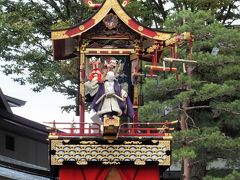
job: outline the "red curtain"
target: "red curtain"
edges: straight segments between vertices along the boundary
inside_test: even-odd
[[[118,174],[121,176],[121,180],[160,180],[160,171],[159,167],[154,167],[134,166],[114,167],[115,166],[106,167],[98,166],[100,167],[92,166],[61,166],[59,170],[59,179],[62,180],[105,180],[108,176],[111,169],[114,168],[116,169]]]

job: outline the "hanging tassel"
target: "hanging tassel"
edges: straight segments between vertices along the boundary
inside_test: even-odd
[[[192,54],[193,50],[192,39],[189,40],[190,54],[190,60],[192,60]]]
[[[184,73],[188,72],[186,71],[186,67],[185,63],[181,64],[183,65],[183,73]]]
[[[166,65],[164,59],[163,62],[163,73],[164,77],[163,75],[164,79],[166,79],[166,72],[165,74],[166,69]]]
[[[156,47],[155,52],[154,57],[155,55],[154,60],[154,65],[157,65],[158,61],[158,50],[159,46],[157,44]]]
[[[165,71],[166,67],[165,69],[166,65],[164,60],[163,63],[163,71]]]
[[[171,58],[174,58],[175,58],[175,47],[171,47]],[[171,59],[170,64],[170,71],[172,71],[173,61],[172,59]]]
[[[177,59],[178,59],[178,49],[177,44],[175,44],[174,49],[174,58]]]
[[[170,62],[170,71],[172,71],[173,63],[172,59]]]

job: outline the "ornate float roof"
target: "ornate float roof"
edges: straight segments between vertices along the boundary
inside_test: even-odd
[[[90,18],[86,21],[76,26],[64,29],[52,31],[51,36],[52,40],[55,40],[66,39],[78,36],[94,27],[96,25],[112,10],[113,10],[120,20],[130,28],[137,33],[145,37],[147,37],[154,40],[165,41],[171,38],[172,33],[160,31],[157,31],[147,27],[145,27],[129,16],[121,5],[118,0],[105,0],[104,2],[97,12]]]
[[[123,5],[120,4],[119,0],[105,0],[103,4],[99,8],[94,15],[85,21],[77,25],[64,29],[52,30],[51,34],[51,38],[53,43],[53,59],[58,60],[62,60],[72,58],[77,56],[76,51],[76,46],[75,48],[76,43],[75,38],[76,40],[81,36],[87,39],[95,33],[94,27],[97,30],[99,25],[103,22],[105,18],[111,14],[121,20],[121,24],[131,31],[132,35],[136,35],[143,38],[144,42],[144,48],[153,46],[156,41],[163,42],[163,46],[170,46],[176,43],[180,40],[191,40],[192,38],[190,33],[175,34],[172,32],[167,32],[151,29],[153,28],[146,27],[142,25],[134,19],[130,17],[124,9]],[[117,37],[106,36],[104,39],[109,38],[118,39]],[[85,36],[89,34],[90,33],[89,37]],[[134,37],[138,40],[139,38]]]

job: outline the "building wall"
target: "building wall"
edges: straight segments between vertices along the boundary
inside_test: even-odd
[[[0,129],[0,145],[1,143],[0,150],[0,155],[1,155],[15,159],[21,161],[48,168],[48,145],[46,140],[46,143],[42,142],[30,137],[26,136],[20,135],[16,133]],[[6,144],[6,137],[7,135],[13,137],[14,139],[14,150],[11,150],[7,149]]]

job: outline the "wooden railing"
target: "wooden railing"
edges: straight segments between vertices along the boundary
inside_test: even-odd
[[[167,121],[166,122],[154,123],[125,123],[121,124],[118,130],[118,137],[145,136],[149,137],[158,136],[168,136],[170,132],[171,132],[175,129],[171,127],[170,126],[177,123],[179,121],[175,121],[171,122]],[[45,123],[51,125],[50,129],[50,133],[53,133],[58,136],[84,136],[88,137],[89,136],[94,137],[94,136],[98,137],[102,136],[102,132],[101,125],[97,123],[77,123],[61,122],[56,122],[54,121]]]
[[[46,122],[46,124],[48,124],[52,126],[52,127],[49,128],[50,132],[50,133],[54,133],[55,135],[62,136],[101,136],[101,131],[100,129],[101,125],[97,123],[76,123],[62,122],[58,122],[52,121],[54,122]]]

